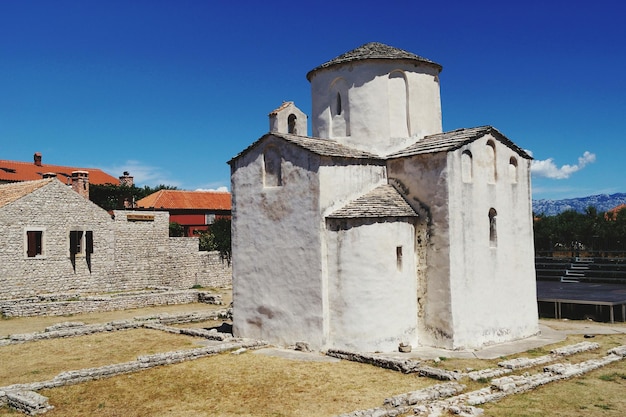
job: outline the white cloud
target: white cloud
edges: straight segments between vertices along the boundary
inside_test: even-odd
[[[567,179],[574,173],[584,168],[587,164],[595,162],[596,158],[596,155],[586,150],[583,155],[578,158],[578,163],[574,165],[565,164],[559,167],[554,163],[554,159],[550,158],[543,160],[533,160],[531,163],[531,172],[534,176],[555,179]]]
[[[207,189],[199,188],[194,191],[204,191],[223,192],[227,192],[229,191],[227,187],[223,186],[221,186],[217,188],[211,188]]]
[[[152,166],[143,164],[142,162],[135,160],[129,160],[122,164],[117,166],[107,168],[103,168],[106,172],[115,173],[111,175],[121,175],[124,171],[128,171],[130,175],[134,178],[135,185],[140,186],[146,185],[151,186],[166,185],[179,187],[182,185],[179,181],[169,178],[169,172],[159,167]]]

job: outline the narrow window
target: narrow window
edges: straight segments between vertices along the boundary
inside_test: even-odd
[[[28,230],[27,233],[27,257],[35,257],[43,255],[43,231],[39,230]]]
[[[494,248],[497,247],[497,236],[496,219],[497,213],[495,209],[494,208],[490,208],[489,213],[489,231],[490,247]]]
[[[496,179],[496,155],[495,144],[491,139],[487,143],[486,150],[487,168],[488,170],[487,175],[488,175],[487,179],[488,183],[495,183]]]
[[[396,254],[397,266],[397,270],[400,271],[402,270],[402,262],[403,250],[402,246],[398,246],[397,248],[396,246]]]
[[[298,133],[297,131],[296,124],[297,118],[295,114],[290,114],[288,117],[288,133],[292,134],[296,134]]]
[[[273,187],[282,186],[281,156],[277,148],[273,146],[268,146],[264,152],[264,187]]]
[[[515,157],[511,157],[509,163],[509,177],[511,182],[513,183],[517,183],[518,179],[518,163],[516,158]]]
[[[337,115],[341,115],[342,111],[342,107],[341,96],[339,92],[338,91],[336,98],[336,113]]]
[[[462,181],[465,183],[470,183],[472,180],[472,155],[470,151],[467,150],[462,153],[461,157],[462,173]]]
[[[89,254],[93,253],[93,232],[91,231],[86,231],[85,234],[85,254]]]
[[[86,231],[85,234],[85,256],[88,269],[91,273],[92,268],[91,263],[91,255],[93,252],[93,232],[91,231]]]
[[[81,231],[70,231],[70,254],[73,255],[79,254],[83,253],[83,245],[82,240],[83,232]]]
[[[328,97],[329,101],[330,120],[329,121],[329,130],[330,138],[337,138],[350,136],[349,115],[349,91],[347,82],[342,78],[336,78],[331,84]]]

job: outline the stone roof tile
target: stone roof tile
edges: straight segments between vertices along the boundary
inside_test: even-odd
[[[41,180],[17,182],[15,183],[0,184],[0,207],[3,207],[29,194],[53,181],[57,181],[57,178],[50,178]]]
[[[228,162],[230,163],[237,159],[254,147],[263,140],[271,136],[275,136],[295,145],[321,156],[338,157],[342,157],[356,159],[375,160],[384,161],[380,156],[343,145],[330,139],[323,139],[276,132],[272,132],[265,135],[256,141],[233,158]]]
[[[441,72],[442,66],[430,60],[407,51],[377,42],[371,42],[360,46],[350,51],[336,57],[320,65],[307,73],[307,79],[310,80],[313,73],[323,68],[327,68],[349,62],[371,59],[390,60],[410,60],[428,64],[437,67]]]
[[[385,184],[378,187],[366,194],[356,199],[330,214],[327,218],[370,218],[393,217],[418,217],[417,214],[396,189],[396,188],[389,184]]]
[[[481,126],[472,128],[464,128],[442,133],[427,136],[417,141],[417,142],[402,150],[388,155],[387,158],[391,159],[414,155],[452,151],[472,142],[477,139],[486,135],[490,134],[507,146],[515,151],[521,156],[528,159],[533,158],[520,148],[496,129],[491,126]]]

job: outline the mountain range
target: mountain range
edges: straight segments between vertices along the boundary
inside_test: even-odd
[[[584,213],[589,206],[595,207],[598,212],[605,212],[622,204],[626,204],[626,193],[617,193],[613,194],[602,194],[584,197],[558,200],[553,200],[543,199],[533,200],[532,205],[533,212],[537,215],[542,214],[548,216],[556,215],[567,210],[573,210],[580,213]]]

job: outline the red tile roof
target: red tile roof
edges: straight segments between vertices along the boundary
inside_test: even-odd
[[[136,202],[137,208],[174,209],[200,209],[223,210],[231,210],[231,194],[227,192],[199,191],[165,190],[160,190]]]
[[[615,219],[618,214],[621,210],[626,209],[626,204],[621,204],[609,210],[605,213],[605,219],[609,220],[610,219]]]
[[[37,165],[33,162],[21,162],[4,160],[0,160],[0,183],[5,182],[18,182],[42,179],[44,173],[56,173],[58,179],[65,184],[73,171],[85,171],[89,172],[89,183],[98,185],[109,184],[119,185],[119,179],[110,175],[99,169],[61,166],[46,164]]]

